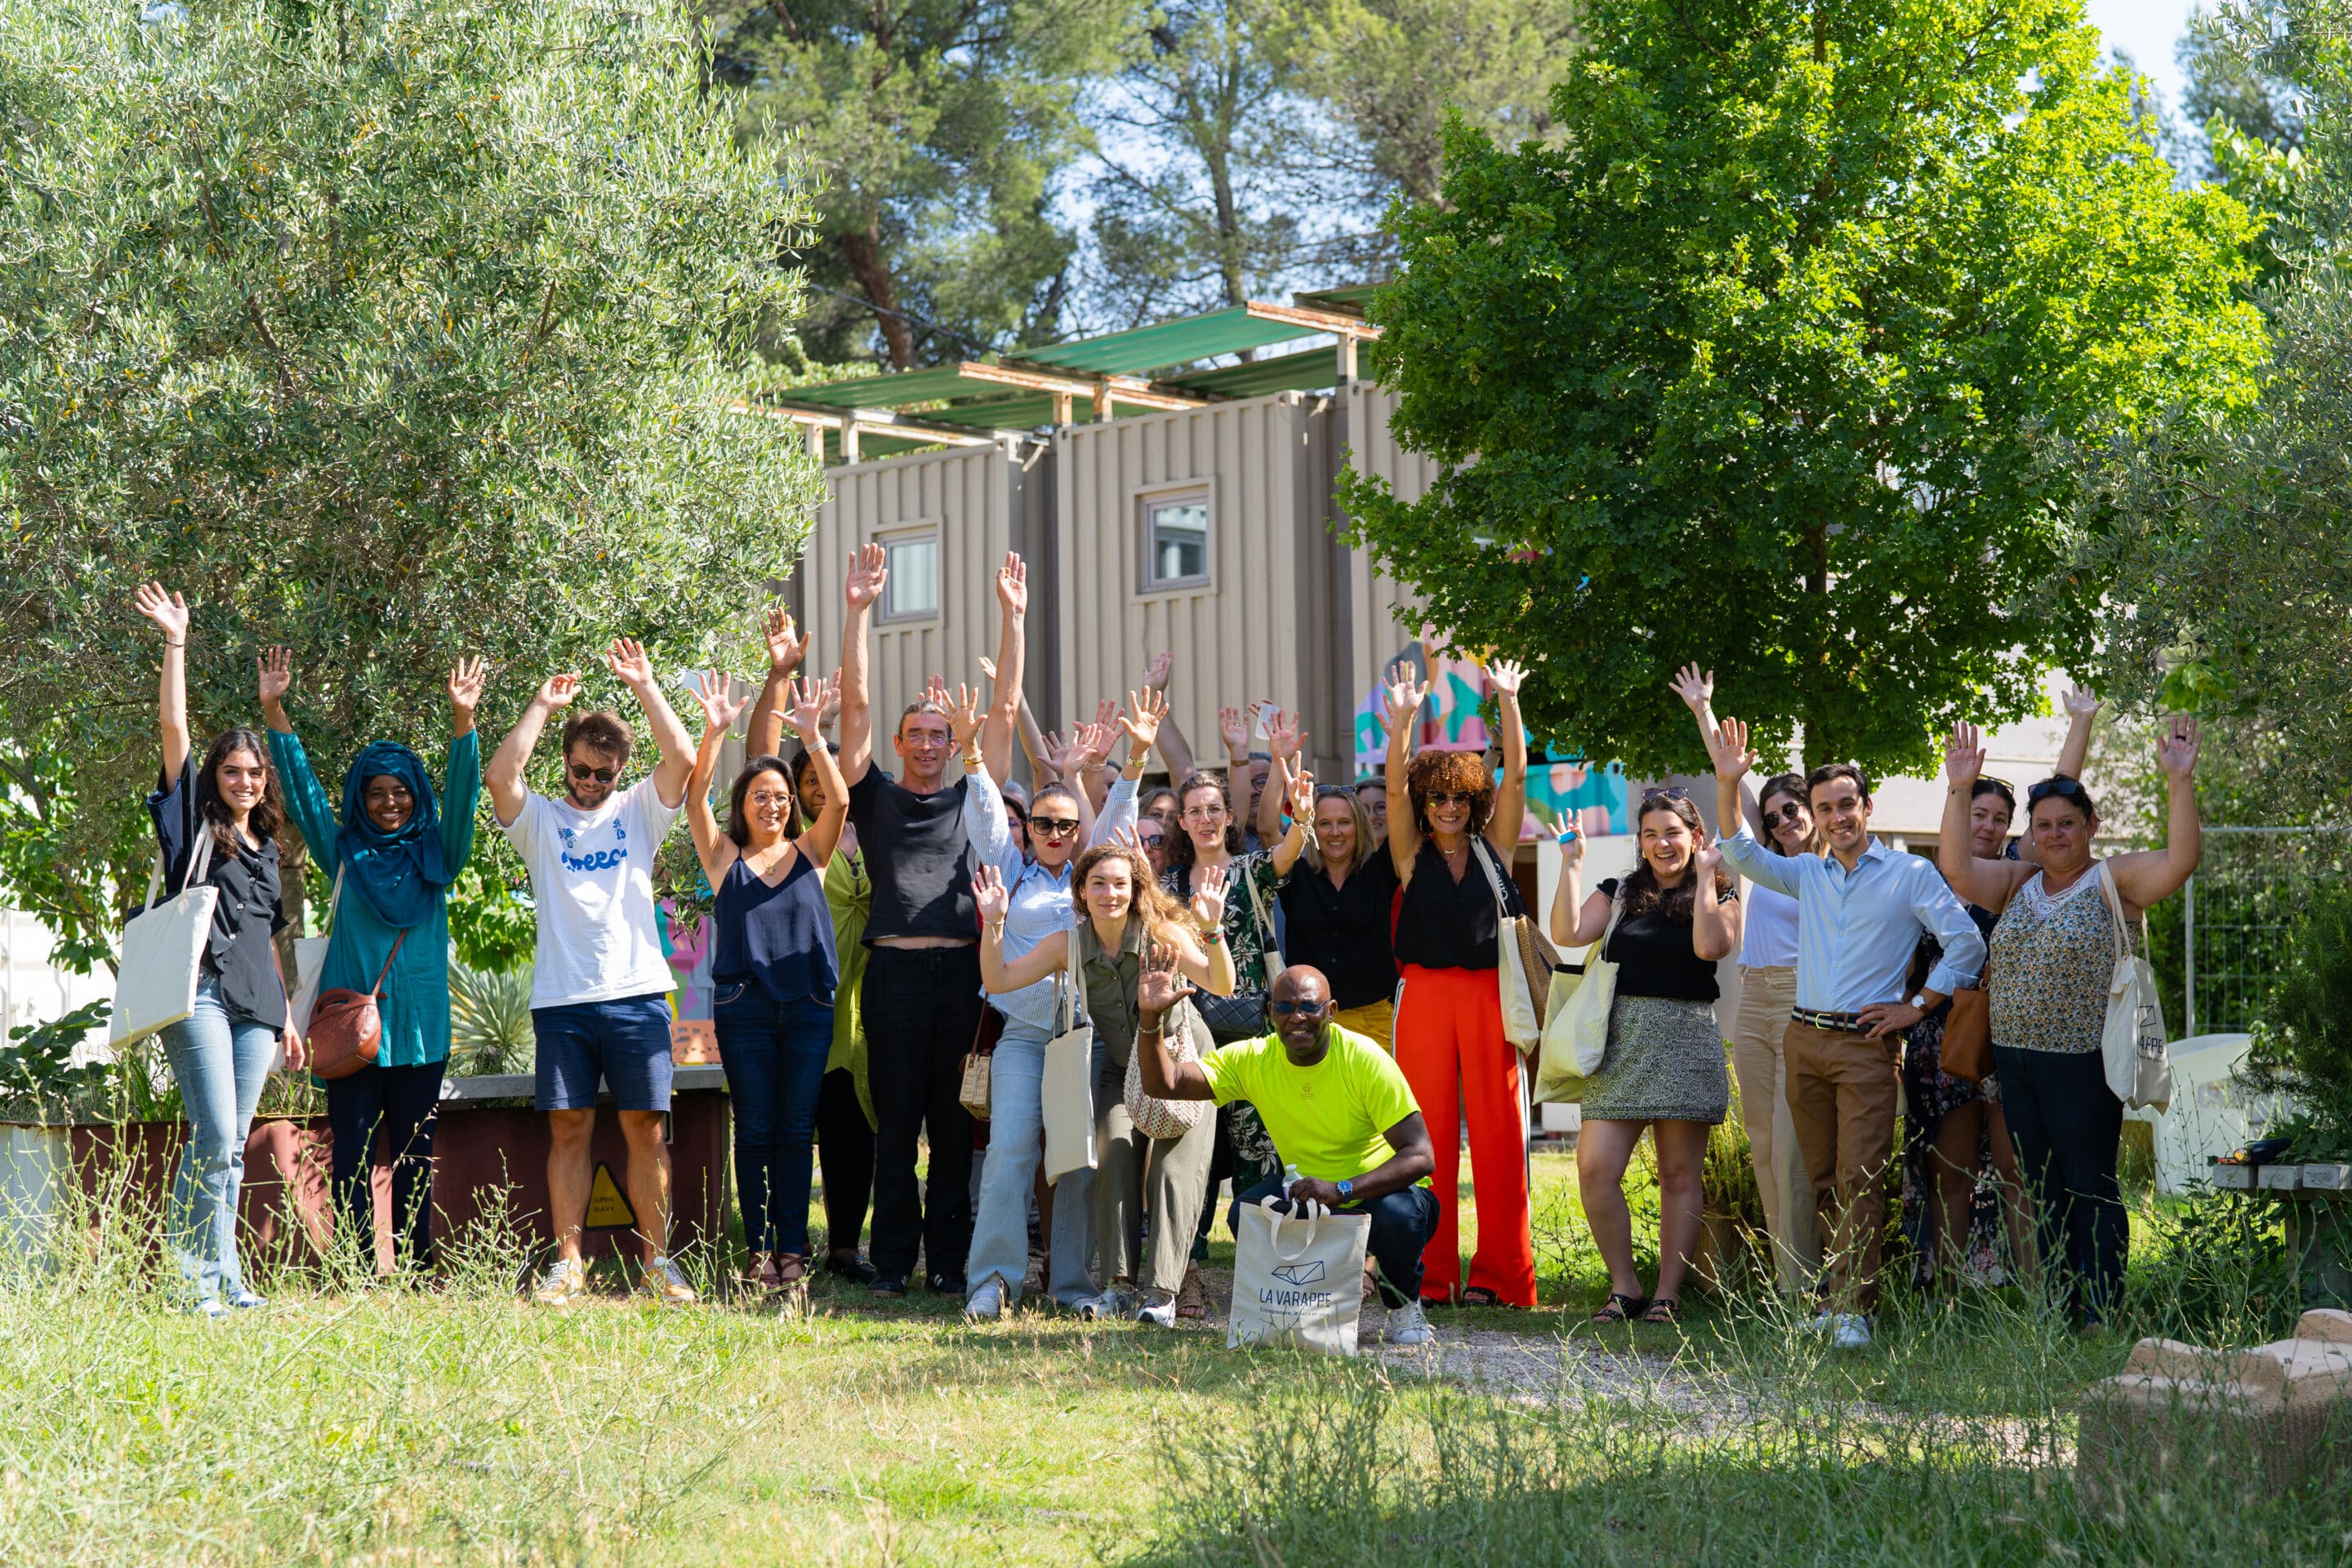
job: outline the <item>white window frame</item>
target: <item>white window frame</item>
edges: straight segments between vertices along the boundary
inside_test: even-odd
[[[1202,593],[1214,590],[1217,520],[1213,483],[1205,479],[1156,486],[1135,492],[1133,505],[1139,568],[1139,594],[1145,595]],[[1155,577],[1158,555],[1153,514],[1156,508],[1196,502],[1202,508],[1204,570],[1200,575],[1161,580]]]
[[[925,609],[893,609],[891,603],[892,584],[898,580],[896,572],[884,586],[881,603],[875,607],[877,625],[907,626],[939,620],[944,600],[945,576],[943,530],[935,522],[925,522],[875,531],[871,541],[884,549],[887,567],[890,552],[899,547],[929,542],[934,557],[932,605]]]

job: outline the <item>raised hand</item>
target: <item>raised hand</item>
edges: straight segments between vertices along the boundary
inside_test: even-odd
[[[283,646],[271,648],[257,659],[257,683],[258,702],[266,710],[279,707],[290,689],[290,650]]]
[[[1077,758],[1082,770],[1101,764],[1107,758],[1115,742],[1118,732],[1116,723],[1108,722],[1081,723],[1074,728],[1082,749]]]
[[[824,680],[824,697],[820,717],[820,724],[832,723],[838,716],[841,705],[841,671],[837,667]]]
[[[1148,663],[1142,676],[1141,685],[1147,690],[1164,694],[1172,670],[1173,651],[1163,651],[1153,656]]]
[[[1711,670],[1702,673],[1696,661],[1684,665],[1669,686],[1695,715],[1704,712],[1711,701],[1716,681]]]
[[[134,595],[134,605],[139,614],[154,623],[168,641],[185,642],[190,613],[184,597],[176,592],[167,592],[160,583],[152,582],[141,585]]]
[[[795,733],[808,749],[814,751],[822,745],[821,731],[827,710],[838,703],[838,675],[825,679],[811,677],[796,681],[788,681],[785,695],[790,720]]]
[[[1025,563],[1017,553],[1008,551],[996,577],[996,591],[1000,601],[1008,616],[1015,617],[1024,616],[1028,602]]]
[[[845,586],[846,603],[852,614],[869,609],[878,601],[887,579],[887,553],[880,544],[867,543],[856,552],[850,562]]]
[[[580,679],[575,673],[551,675],[541,685],[536,698],[537,703],[551,711],[564,709],[576,698],[580,689]]]
[[[1286,760],[1299,755],[1307,737],[1307,731],[1300,727],[1298,715],[1276,709],[1268,718],[1269,754],[1274,758]]]
[[[1497,659],[1488,665],[1487,673],[1502,695],[1516,699],[1519,692],[1526,675],[1525,668],[1516,661]]]
[[[1745,722],[1735,719],[1727,718],[1720,721],[1710,745],[1714,762],[1714,770],[1719,781],[1731,784],[1745,776],[1760,760],[1757,753],[1748,749],[1748,728]]]
[[[1174,1007],[1195,989],[1178,969],[1178,952],[1172,945],[1147,942],[1139,974],[1137,1005],[1139,1014],[1157,1019]]]
[[[2095,716],[2104,702],[2094,694],[2086,690],[2071,688],[2062,695],[2063,709],[2071,718],[2085,718]]]
[[[616,637],[606,651],[605,658],[611,673],[635,691],[653,683],[654,678],[653,666],[642,645],[629,637]]]
[[[1580,867],[1585,852],[1585,837],[1581,831],[1575,829],[1572,814],[1558,822],[1547,824],[1557,842],[1563,833],[1570,836],[1559,844],[1562,870]]]
[[[1311,772],[1301,771],[1292,778],[1287,805],[1292,821],[1308,831],[1312,829],[1316,799],[1316,781]]]
[[[2158,765],[2169,780],[2185,783],[2191,777],[2200,749],[2199,728],[2195,720],[2184,715],[2174,715],[2159,731],[2156,750]]]
[[[1948,783],[1955,787],[1965,788],[1972,785],[1981,774],[1986,757],[1979,727],[1963,722],[1956,722],[1947,742],[1945,752],[1945,767]]]
[[[1725,856],[1719,840],[1713,840],[1699,846],[1694,851],[1691,862],[1695,873],[1701,880],[1702,887],[1710,882],[1724,862]],[[1576,842],[1580,845],[1580,837]]]
[[[1159,730],[1168,711],[1168,700],[1159,689],[1148,686],[1139,693],[1131,690],[1128,695],[1129,710],[1116,719],[1117,727],[1127,731],[1138,752],[1148,752],[1156,742]]]
[[[1195,891],[1189,907],[1200,929],[1204,931],[1217,929],[1223,916],[1228,885],[1228,869],[1223,866],[1205,869],[1197,879]]]
[[[444,685],[454,712],[461,719],[469,719],[474,715],[486,687],[487,668],[484,658],[477,657],[462,658],[452,668]]]
[[[958,748],[967,753],[976,749],[977,738],[983,724],[982,703],[983,693],[978,689],[959,682],[954,697],[944,703]],[[943,683],[940,689],[942,697],[946,696]]]
[[[1381,692],[1387,721],[1392,726],[1398,723],[1410,723],[1413,716],[1425,700],[1431,687],[1428,681],[1415,679],[1410,666],[1401,662],[1390,667],[1388,681]]]
[[[1080,726],[1075,726],[1066,740],[1059,731],[1048,731],[1043,737],[1045,748],[1045,763],[1062,779],[1073,779],[1083,757],[1085,750],[1083,737],[1078,733]]]
[[[995,680],[997,676],[997,668],[992,658],[983,656],[977,659],[978,665],[984,676],[992,682]]]
[[[1231,706],[1219,709],[1219,727],[1230,757],[1241,758],[1246,755],[1249,727],[1244,710]]]
[[[764,618],[763,636],[769,653],[771,676],[786,676],[799,667],[804,656],[808,640],[805,635],[798,633],[793,616],[782,607],[769,609]]]
[[[977,910],[983,922],[992,925],[1003,920],[1009,909],[1009,893],[1000,873],[992,866],[983,863],[974,868],[971,878],[972,895]]]
[[[714,669],[704,672],[694,688],[694,693],[705,717],[705,738],[726,733],[750,704],[750,698],[737,699],[730,695],[731,681],[724,672]]]

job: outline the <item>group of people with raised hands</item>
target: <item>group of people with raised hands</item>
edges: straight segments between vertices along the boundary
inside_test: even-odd
[[[1378,776],[1318,784],[1297,718],[1266,706],[1220,714],[1227,768],[1201,769],[1170,712],[1168,656],[1063,734],[1041,732],[1023,697],[1028,574],[1012,553],[994,574],[1001,636],[981,687],[936,676],[876,748],[868,626],[890,573],[873,544],[849,564],[838,670],[818,676],[789,616],[770,614],[763,683],[702,676],[698,741],[674,710],[643,647],[616,637],[604,657],[653,735],[655,765],[631,781],[637,730],[614,711],[572,712],[579,676],[548,674],[485,767],[473,720],[489,676],[478,658],[450,671],[451,738],[438,780],[406,745],[371,742],[330,793],[295,730],[296,673],[284,648],[257,660],[263,731],[231,728],[196,756],[184,710],[185,603],[152,584],[135,606],[163,635],[161,773],[149,803],[167,885],[219,890],[194,1012],[162,1040],[193,1127],[170,1203],[170,1252],[199,1311],[259,1305],[236,1257],[234,1220],[245,1138],[268,1071],[305,1065],[295,985],[276,957],[292,861],[306,848],[331,889],[320,987],[373,993],[383,1022],[375,1059],[326,1081],[336,1208],[374,1268],[373,1146],[389,1142],[398,1260],[433,1262],[433,1127],[450,1048],[448,892],[474,852],[478,796],[526,864],[538,929],[530,1001],[554,1248],[534,1296],[559,1307],[589,1290],[583,1247],[599,1095],[614,1100],[648,1296],[676,1305],[697,1296],[668,1252],[672,980],[654,888],[655,852],[682,810],[709,891],[713,1027],[730,1095],[748,1289],[787,1291],[819,1267],[887,1298],[924,1286],[986,1321],[1021,1306],[1038,1237],[1045,1299],[1079,1313],[1170,1326],[1209,1310],[1200,1269],[1221,1194],[1315,1202],[1373,1216],[1368,1283],[1391,1307],[1391,1337],[1421,1343],[1430,1306],[1537,1304],[1523,1064],[1505,1028],[1503,931],[1527,915],[1512,871],[1528,805],[1518,665],[1490,664],[1500,755],[1415,745],[1429,686],[1401,665],[1382,689],[1387,755]],[[1563,823],[1550,937],[1614,964],[1604,1052],[1583,1087],[1576,1176],[1610,1287],[1595,1321],[1675,1323],[1700,1232],[1708,1133],[1739,1104],[1780,1290],[1812,1300],[1836,1344],[1870,1342],[1900,1090],[1927,1280],[1957,1277],[1990,1178],[2018,1266],[2045,1268],[2085,1323],[2112,1310],[2127,1240],[2114,1172],[2118,1102],[2098,1070],[2108,972],[2138,917],[2195,868],[2194,725],[2169,724],[2158,748],[2172,793],[2166,849],[2097,858],[2098,815],[2078,776],[2095,703],[2078,696],[2058,773],[2026,791],[2024,837],[2013,844],[2014,788],[1985,776],[1976,731],[1955,729],[1937,860],[1874,838],[1869,775],[1841,761],[1756,782],[1747,726],[1711,711],[1712,679],[1692,667],[1675,680],[1715,763],[1714,823],[1681,787],[1647,789],[1633,810],[1634,868],[1588,888],[1582,835]],[[1045,1172],[1049,1043],[1090,1027],[1091,1163]],[[1655,1280],[1640,1280],[1623,1178],[1643,1132],[1654,1142],[1662,1231]],[[1979,987],[1989,1002],[1994,1071],[1962,1077],[1939,1054],[1954,995]],[[525,778],[542,731],[562,713],[560,793],[534,794]],[[1465,1126],[1477,1211],[1475,1247],[1462,1258],[1459,1165]],[[984,1131],[965,1101],[975,1053],[989,1062]],[[1719,1019],[1718,966],[1737,958],[1739,1004]],[[821,1167],[826,1250],[813,1250],[809,1210]],[[747,760],[722,780],[720,760],[740,732]]]

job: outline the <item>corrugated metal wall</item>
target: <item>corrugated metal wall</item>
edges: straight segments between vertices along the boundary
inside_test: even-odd
[[[1156,651],[1171,650],[1176,659],[1171,705],[1202,763],[1222,763],[1217,707],[1265,699],[1307,713],[1311,743],[1318,753],[1336,736],[1318,691],[1328,688],[1330,607],[1336,594],[1325,527],[1328,400],[1287,392],[1276,396],[1063,429],[1055,437],[1057,615],[1062,661],[1054,700],[1062,713],[1087,712],[1099,698],[1124,694]],[[1210,508],[1210,583],[1198,586],[1145,591],[1142,507],[1148,499],[1189,489],[1204,490]]]
[[[939,538],[939,611],[921,619],[872,622],[870,686],[877,761],[896,772],[886,736],[932,673],[950,682],[982,682],[978,659],[993,656],[1001,625],[993,583],[1004,551],[1019,550],[1031,565],[1030,678],[1024,684],[1034,693],[1048,689],[1038,678],[1051,638],[1041,634],[1052,590],[1046,523],[1050,504],[1043,444],[1028,444],[1010,454],[1002,447],[956,448],[828,469],[830,499],[823,503],[795,583],[799,612],[812,639],[809,668],[828,673],[837,666],[845,616],[844,587],[850,553],[862,544],[927,529]]]
[[[1349,611],[1346,661],[1357,678],[1354,695],[1360,696],[1399,651],[1417,640],[1422,627],[1411,609],[1412,600],[1389,574],[1376,570],[1366,551],[1345,552],[1346,597]],[[1432,488],[1442,470],[1429,457],[1402,448],[1390,434],[1389,420],[1397,404],[1396,395],[1369,381],[1359,381],[1346,388],[1342,407],[1341,460],[1361,472],[1386,479],[1400,500],[1417,501]]]

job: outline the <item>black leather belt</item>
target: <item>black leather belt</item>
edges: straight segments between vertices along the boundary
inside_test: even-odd
[[[1857,1013],[1839,1013],[1794,1008],[1790,1014],[1793,1021],[1822,1031],[1853,1034],[1866,1033],[1868,1026]]]

